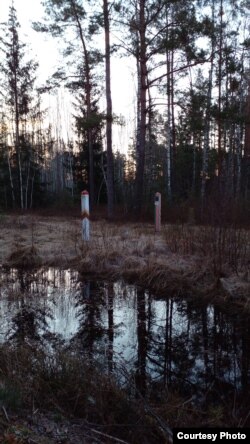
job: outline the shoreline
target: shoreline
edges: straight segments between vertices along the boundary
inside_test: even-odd
[[[177,390],[182,379],[177,380],[176,385],[163,389],[155,383],[149,399],[139,396],[129,378],[127,390],[117,383],[112,373],[104,375],[96,364],[62,347],[58,349],[56,358],[49,362],[47,355],[34,342],[22,344],[2,344],[0,348],[1,372],[0,382],[2,393],[0,399],[4,407],[0,416],[0,434],[17,442],[23,436],[23,442],[49,443],[55,444],[64,438],[70,443],[80,443],[83,436],[86,443],[130,442],[131,432],[135,443],[144,442],[146,435],[149,443],[163,442],[171,443],[171,436],[167,431],[169,427],[184,426],[236,426],[243,419],[248,422],[248,398],[244,399],[244,392],[240,392],[237,401],[232,397],[232,406],[225,403],[219,392],[216,397],[219,411],[215,409],[211,400],[213,385],[205,392],[204,404],[201,410],[193,397],[186,397]],[[0,240],[0,266],[34,272],[40,268],[53,267],[76,270],[83,279],[123,280],[154,292],[154,296],[162,298],[174,295],[193,299],[196,304],[214,304],[231,314],[239,314],[240,323],[250,312],[250,285],[247,272],[248,256],[243,254],[236,273],[230,263],[207,253],[204,247],[206,236],[207,248],[212,239],[208,228],[189,226],[164,226],[160,234],[155,235],[153,225],[132,224],[120,225],[100,221],[92,222],[91,241],[87,243],[81,240],[81,219],[52,218],[21,216],[17,218],[6,216],[5,221],[1,221]],[[79,436],[79,441],[71,440],[71,436]],[[244,231],[244,239],[250,234]],[[131,398],[131,392],[138,395]],[[216,272],[215,265],[220,265]]]
[[[83,242],[81,238],[81,220],[74,218],[70,219],[61,217],[37,217],[24,215],[16,217],[7,215],[1,222],[0,251],[0,265],[4,267],[29,269],[43,267],[74,268],[84,277],[114,280],[121,279],[151,290],[157,295],[179,293],[194,297],[199,297],[216,302],[230,303],[246,311],[250,311],[250,278],[248,270],[249,264],[250,247],[249,243],[250,233],[244,229],[244,250],[242,255],[244,262],[239,256],[236,272],[226,260],[210,253],[204,254],[204,238],[209,248],[209,241],[213,242],[209,227],[167,225],[163,226],[161,233],[155,235],[153,224],[134,224],[119,225],[102,220],[91,223],[91,241]],[[218,260],[218,270],[214,268]]]

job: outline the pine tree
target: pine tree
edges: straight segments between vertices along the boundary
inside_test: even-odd
[[[104,21],[105,43],[105,72],[106,94],[107,114],[106,119],[106,132],[107,154],[107,186],[108,208],[108,217],[112,218],[114,214],[114,165],[112,143],[112,109],[111,86],[111,76],[110,57],[111,53],[110,40],[110,24],[109,3],[107,0],[103,0],[103,15]]]
[[[93,55],[95,51],[91,51],[90,46],[91,35],[88,31],[87,14],[80,0],[46,0],[42,3],[45,7],[46,19],[44,23],[34,23],[33,26],[35,30],[49,33],[53,36],[66,39],[67,45],[63,55],[70,57],[67,74],[64,68],[55,73],[54,78],[60,83],[64,83],[70,87],[71,91],[81,90],[84,85],[84,102],[83,104],[86,109],[86,120],[90,122],[87,126],[88,152],[88,183],[90,195],[90,206],[93,208],[95,202],[94,173],[93,143],[92,126],[93,121],[92,110],[92,105],[95,99],[95,92],[93,87],[94,81],[93,68],[99,56],[97,51],[97,58],[94,59]],[[76,41],[72,44],[72,33],[76,34]],[[77,67],[72,71],[71,66]],[[79,51],[81,55],[79,60]],[[74,77],[74,82],[71,81]],[[72,57],[74,62],[72,63]]]
[[[7,152],[6,157],[8,159],[9,181],[11,190],[12,204],[18,203],[21,209],[27,209],[28,205],[28,196],[31,192],[31,177],[34,173],[34,148],[31,144],[31,121],[32,115],[37,112],[37,106],[34,96],[34,86],[36,78],[37,63],[32,60],[26,60],[26,45],[20,42],[19,35],[19,26],[15,8],[13,3],[9,10],[9,21],[4,25],[5,33],[1,39],[4,58],[1,67],[2,71],[1,94],[4,99],[6,122],[8,128],[7,143],[6,148]],[[12,141],[12,133],[13,135],[13,144]]]

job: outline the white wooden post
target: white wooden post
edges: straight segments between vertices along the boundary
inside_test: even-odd
[[[90,239],[90,230],[89,211],[89,195],[88,191],[84,190],[81,194],[81,207],[82,227],[82,239],[85,241],[89,241]]]
[[[161,193],[157,192],[155,195],[155,228],[155,232],[160,232],[161,228]]]

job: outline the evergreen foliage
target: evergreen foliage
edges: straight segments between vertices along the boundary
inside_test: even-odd
[[[74,119],[75,137],[66,141],[58,129],[48,125],[41,107],[42,100],[36,89],[37,62],[27,59],[27,45],[20,42],[18,21],[14,6],[10,7],[9,21],[1,28],[0,123],[0,205],[5,208],[17,207],[25,209],[51,202],[66,194],[70,200],[79,199],[79,192],[84,188],[89,189],[91,207],[104,203],[108,203],[108,215],[112,218],[114,202],[126,211],[136,210],[138,214],[151,208],[155,191],[161,191],[163,204],[169,206],[184,202],[197,203],[203,216],[207,202],[212,202],[215,188],[221,200],[249,205],[250,193],[249,160],[250,152],[249,93],[249,43],[248,22],[249,2],[228,0],[134,0],[125,3],[90,0],[85,3],[79,0],[43,0],[45,19],[33,25],[37,31],[51,34],[60,42],[65,61],[39,93],[54,92],[63,87],[68,89],[75,104]],[[115,53],[124,58],[129,57],[136,75],[137,95],[135,99],[134,129],[127,155],[115,152],[111,135],[117,122],[112,110],[112,59]],[[106,110],[101,103],[105,93]]]

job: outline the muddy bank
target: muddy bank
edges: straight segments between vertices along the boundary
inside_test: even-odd
[[[123,225],[110,224],[103,220],[91,223],[91,241],[83,242],[81,238],[81,219],[34,217],[28,216],[5,216],[0,219],[0,265],[12,267],[37,267],[43,265],[61,267],[74,267],[83,274],[113,279],[122,278],[152,289],[156,292],[178,292],[221,300],[232,300],[246,309],[250,309],[250,278],[249,274],[250,254],[250,238],[249,231],[190,226],[186,225],[163,226],[161,234],[155,234],[153,225],[140,223]]]

